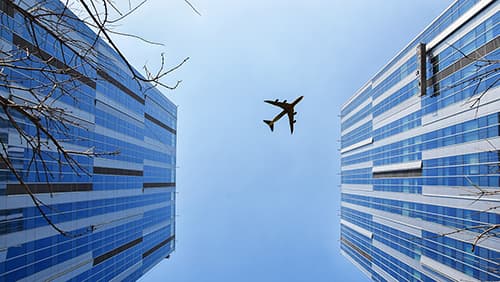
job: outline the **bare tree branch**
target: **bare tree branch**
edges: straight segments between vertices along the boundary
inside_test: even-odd
[[[184,0],[185,2],[186,3],[190,6],[193,11],[200,16],[201,16],[201,14],[188,0]]]
[[[19,145],[28,151],[26,162],[22,167],[16,166],[15,161],[9,154],[9,144],[0,138],[0,161],[23,188],[44,219],[55,231],[64,236],[77,237],[95,231],[96,225],[84,226],[84,231],[75,233],[62,228],[51,217],[50,213],[59,213],[52,206],[41,201],[26,179],[31,175],[40,182],[45,182],[49,188],[49,194],[53,196],[53,180],[63,174],[63,168],[68,168],[77,176],[91,176],[90,170],[79,161],[78,157],[90,158],[120,155],[119,148],[109,151],[99,151],[91,143],[86,149],[74,148],[72,144],[90,141],[81,136],[74,136],[73,129],[89,130],[89,123],[68,110],[64,101],[71,101],[76,105],[82,102],[82,86],[87,85],[95,87],[96,81],[101,80],[98,73],[103,71],[121,77],[116,70],[116,64],[124,65],[128,71],[129,79],[134,79],[143,92],[157,86],[172,89],[177,88],[181,81],[172,85],[160,81],[187,62],[189,56],[171,68],[166,68],[165,56],[161,54],[161,65],[158,71],[152,72],[145,66],[145,77],[139,74],[128,61],[123,53],[114,42],[112,36],[121,36],[133,38],[149,44],[163,45],[137,35],[115,30],[117,25],[144,5],[146,0],[134,6],[128,1],[128,9],[122,10],[113,0],[85,0],[65,1],[64,5],[55,8],[42,0],[30,6],[22,1],[15,0],[6,2],[23,20],[18,25],[25,30],[24,37],[15,35],[17,39],[16,45],[0,47],[0,87],[3,91],[0,95],[0,119],[7,121],[9,126],[7,134],[16,134],[19,138]],[[109,58],[98,50],[106,41],[118,56]],[[81,6],[82,10],[77,7],[71,12],[69,8],[72,4]],[[50,54],[46,50],[55,50],[56,54]],[[50,167],[57,163],[58,171]],[[90,29],[76,27],[79,25],[86,26]],[[75,11],[81,14],[76,16]]]

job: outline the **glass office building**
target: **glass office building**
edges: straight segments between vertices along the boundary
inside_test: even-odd
[[[128,68],[113,49],[102,40],[92,41],[97,36],[79,20],[71,19],[73,15],[58,0],[42,1],[2,1],[0,3],[0,46],[3,63],[9,51],[16,58],[29,57],[29,60],[11,61],[16,67],[7,67],[2,63],[1,84],[12,83],[20,87],[15,91],[4,86],[0,87],[0,96],[21,103],[31,103],[36,95],[42,97],[51,78],[72,80],[65,87],[70,87],[70,95],[52,95],[46,103],[65,109],[68,120],[64,129],[57,123],[47,123],[48,127],[67,149],[81,151],[89,150],[103,153],[93,157],[77,155],[72,156],[82,168],[72,168],[63,160],[59,164],[58,154],[47,146],[43,147],[44,162],[38,157],[32,159],[33,151],[8,119],[7,110],[0,107],[0,139],[11,161],[38,200],[44,203],[41,208],[47,215],[48,220],[42,216],[27,192],[4,162],[0,161],[0,281],[134,281],[155,265],[170,255],[175,246],[175,220],[176,106],[157,90],[132,79]],[[56,11],[69,15],[66,25],[51,26],[60,29],[56,32],[30,15],[30,3],[40,5],[38,11]],[[82,58],[82,50],[75,50],[76,42],[95,44],[91,63]],[[25,131],[34,133],[35,129],[32,123],[9,110]],[[31,70],[26,66],[67,71],[49,74]],[[55,35],[64,33],[62,28],[69,28],[63,41]],[[36,93],[29,93],[22,89],[34,88]],[[48,221],[67,233],[58,232]]]
[[[370,278],[375,281],[500,281],[500,276],[500,187],[500,89],[499,85],[500,49],[500,2],[489,0],[462,0],[454,2],[343,105],[341,111],[341,253]]]

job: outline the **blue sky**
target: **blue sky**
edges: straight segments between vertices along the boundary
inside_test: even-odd
[[[429,0],[300,1],[296,0],[255,1],[190,0],[203,15],[198,17],[182,0],[170,1],[150,0],[119,29],[165,43],[165,47],[150,46],[127,38],[116,39],[127,57],[138,68],[146,62],[157,66],[159,53],[165,51],[169,64],[174,65],[187,56],[191,57],[188,63],[170,77],[169,81],[184,80],[176,91],[164,91],[179,107],[178,115],[177,226],[177,248],[169,260],[165,260],[143,277],[142,281],[367,281],[366,277],[340,255],[339,246],[339,151],[340,127],[338,114],[343,103],[452,2]],[[293,99],[301,95],[305,97],[297,107],[295,134],[290,135],[286,118],[277,123],[273,132],[261,121],[275,116],[280,110],[264,103],[263,99]]]

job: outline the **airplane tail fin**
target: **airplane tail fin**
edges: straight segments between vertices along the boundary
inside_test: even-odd
[[[274,129],[274,123],[272,121],[268,120],[263,120],[268,126],[269,124],[269,126],[272,132]]]

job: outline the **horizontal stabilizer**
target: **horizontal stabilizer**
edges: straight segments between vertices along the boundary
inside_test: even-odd
[[[268,126],[269,124],[269,126],[271,130],[272,132],[274,128],[274,124],[273,121],[267,120],[263,120]]]

